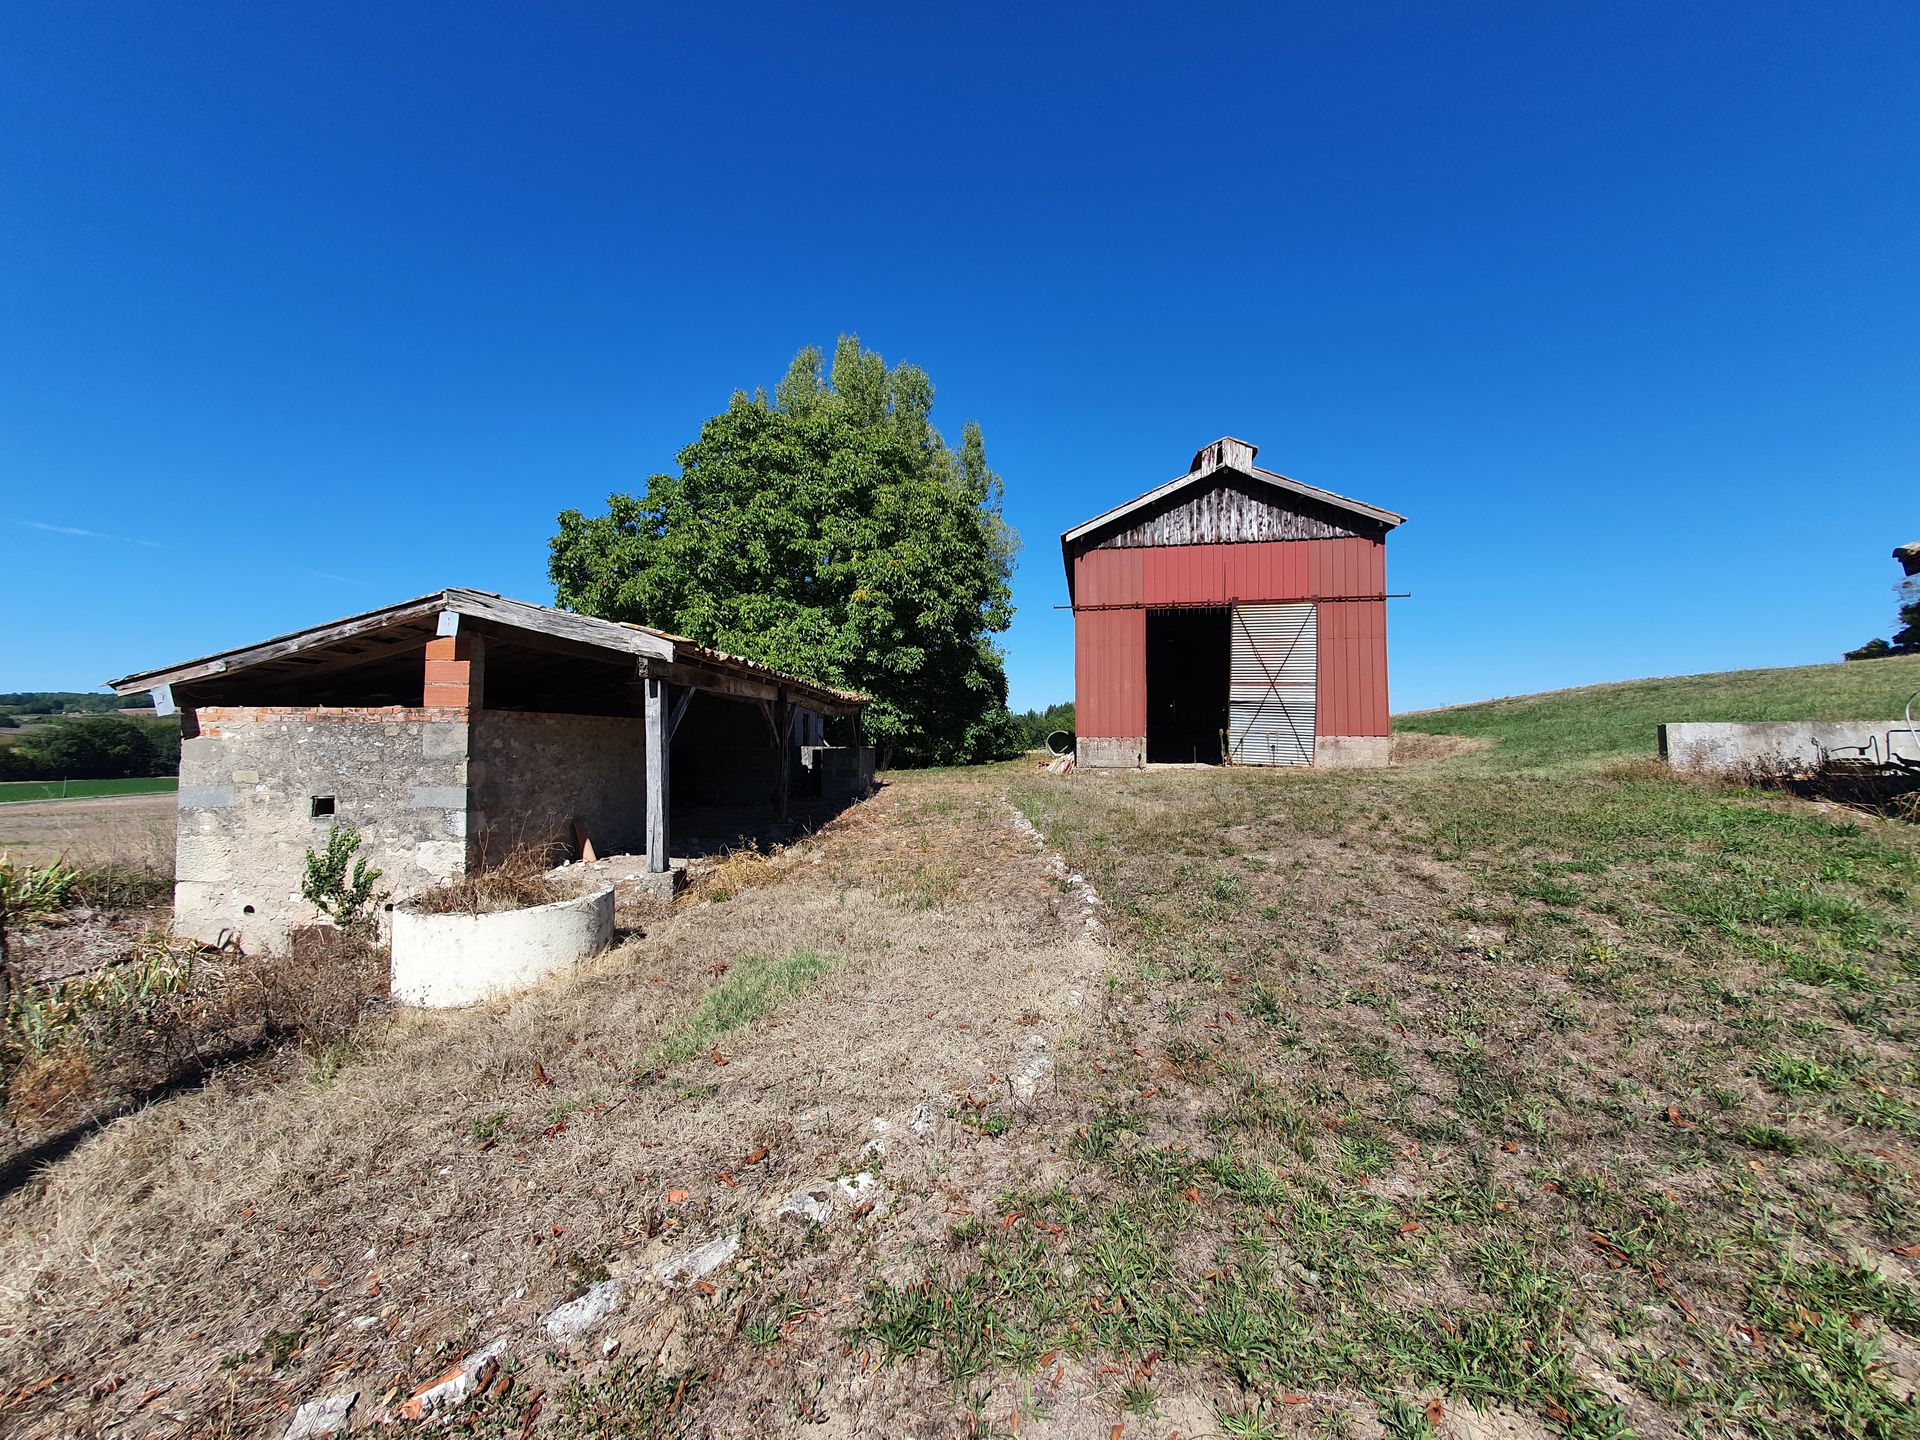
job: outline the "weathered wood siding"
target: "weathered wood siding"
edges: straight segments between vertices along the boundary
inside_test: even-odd
[[[1363,521],[1303,496],[1281,499],[1271,487],[1225,473],[1215,485],[1167,499],[1148,511],[1131,514],[1111,533],[1089,537],[1090,548],[1107,549],[1378,537],[1381,527],[1366,527]]]

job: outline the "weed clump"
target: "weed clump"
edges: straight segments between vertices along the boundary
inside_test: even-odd
[[[550,876],[546,853],[535,847],[521,846],[510,852],[500,864],[466,874],[452,883],[429,890],[411,903],[411,908],[427,914],[488,914],[543,905],[567,898],[569,893]]]

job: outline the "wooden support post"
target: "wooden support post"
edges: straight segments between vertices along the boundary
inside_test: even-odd
[[[668,765],[666,682],[649,675],[645,680],[645,754],[647,797],[646,836],[647,869],[651,873],[666,873],[670,866],[667,819]]]
[[[784,823],[788,819],[792,760],[791,736],[794,712],[792,704],[783,694],[773,705],[771,713],[775,738],[775,804],[777,821]]]

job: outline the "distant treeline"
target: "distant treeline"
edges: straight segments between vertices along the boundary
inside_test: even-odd
[[[1055,731],[1073,732],[1075,724],[1075,711],[1073,702],[1061,702],[1050,706],[1043,710],[1032,709],[1012,715],[1013,726],[1020,752],[1046,748],[1047,735]]]
[[[178,717],[108,715],[63,717],[9,732],[12,743],[0,744],[0,780],[114,779],[172,775],[178,773],[181,741]]]
[[[145,694],[127,697],[87,692],[0,692],[0,713],[19,715],[90,715],[109,714],[117,711],[150,708],[152,700]]]

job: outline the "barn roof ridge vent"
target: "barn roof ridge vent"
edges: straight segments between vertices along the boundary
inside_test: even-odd
[[[1201,448],[1192,458],[1189,475],[1201,474],[1219,468],[1230,468],[1250,472],[1259,446],[1236,437],[1224,436]]]

